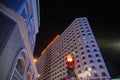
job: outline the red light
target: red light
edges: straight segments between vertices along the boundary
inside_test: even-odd
[[[74,59],[72,55],[70,54],[69,53],[66,57],[67,64],[73,64],[74,63]]]

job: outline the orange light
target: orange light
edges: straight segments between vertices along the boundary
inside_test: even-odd
[[[69,54],[65,57],[70,58],[72,58],[72,56],[73,55]]]
[[[37,59],[34,59],[34,63],[38,62],[37,61]]]
[[[67,62],[73,62],[73,56],[70,54],[69,54],[65,57],[67,58]]]
[[[38,74],[38,78],[39,77],[42,75]]]
[[[44,54],[49,47],[59,38],[59,35],[57,35],[49,44],[41,53],[42,54]]]

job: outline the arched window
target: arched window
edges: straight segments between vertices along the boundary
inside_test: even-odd
[[[12,71],[13,75],[12,74],[11,79],[13,79],[16,73],[16,70],[18,74],[19,73],[18,75],[19,77],[24,75],[24,74],[26,70],[27,63],[28,59],[27,54],[27,50],[24,48],[23,48],[21,49],[20,50],[16,58],[15,57],[15,62],[13,66],[14,68],[13,73]]]
[[[20,58],[19,58],[17,62],[16,68],[18,72],[22,75],[24,74],[25,68],[25,64],[24,59]]]
[[[27,75],[27,80],[32,80],[32,76],[29,71]]]

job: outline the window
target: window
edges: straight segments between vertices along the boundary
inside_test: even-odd
[[[77,49],[77,47],[73,48],[76,49]]]
[[[82,63],[85,65],[86,63],[87,62]]]
[[[80,36],[77,37],[80,38]]]
[[[87,32],[90,32],[90,30],[87,30]],[[88,35],[91,35],[91,33],[88,33]]]
[[[88,55],[89,58],[92,58],[92,55]]]
[[[90,63],[93,63],[93,60],[90,60]]]
[[[79,70],[79,73],[81,73],[81,70]]]
[[[98,74],[96,73],[93,74],[95,75],[93,76],[98,77]]]
[[[16,67],[17,71],[22,75],[23,75],[25,68],[25,63],[23,59],[21,58],[19,59],[18,60]]]
[[[18,80],[13,76],[12,76],[12,80]]]
[[[92,66],[92,69],[96,69],[96,67],[94,66]]]
[[[95,47],[94,43],[92,46],[93,47]]]
[[[80,31],[83,32],[85,31]]]
[[[104,72],[102,72],[102,76],[106,76],[106,73]]]
[[[77,64],[79,61],[80,60],[77,60]]]
[[[76,55],[76,59],[77,58],[80,56]]]
[[[93,39],[92,41],[91,39],[91,43],[94,43]]]
[[[85,52],[80,53],[83,55],[84,53]]]
[[[90,50],[87,50],[87,52],[90,52]]]
[[[32,80],[32,77],[30,73],[28,73],[27,76],[27,80]]]
[[[81,58],[84,60],[85,58],[86,57]]]
[[[79,29],[84,29],[82,27]]]
[[[82,50],[83,48],[84,47],[79,48]]]
[[[99,54],[96,54],[96,57],[99,57]]]
[[[99,60],[98,58],[97,62],[101,62],[100,58]]]
[[[85,36],[85,34],[82,34],[82,36]]]
[[[103,69],[104,68],[103,65],[99,65],[99,68]]]
[[[85,71],[89,70],[87,69],[89,68],[85,67]]]
[[[86,44],[86,48],[89,48],[88,44],[87,46]]]
[[[91,35],[91,33],[88,33],[88,35]]]
[[[97,52],[97,49],[94,49],[94,52]]]
[[[80,66],[81,65],[78,65],[78,69]]]

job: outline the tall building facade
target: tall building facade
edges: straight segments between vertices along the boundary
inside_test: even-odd
[[[66,56],[68,54],[74,54],[75,62],[75,73],[78,79],[79,80],[110,80],[110,76],[107,69],[98,46],[92,31],[90,27],[89,23],[86,17],[81,17],[83,18],[77,18],[65,29],[63,33],[52,41],[42,53],[42,54],[39,58],[37,63],[38,73],[42,75],[39,78],[39,80],[62,80],[62,79],[67,77],[68,73],[67,71]]]
[[[35,63],[34,62],[33,53],[35,45],[36,34],[38,33],[38,30],[40,22],[39,5],[39,0],[19,0],[21,1],[15,0],[0,0],[0,80],[37,80],[38,76],[38,74]]]

